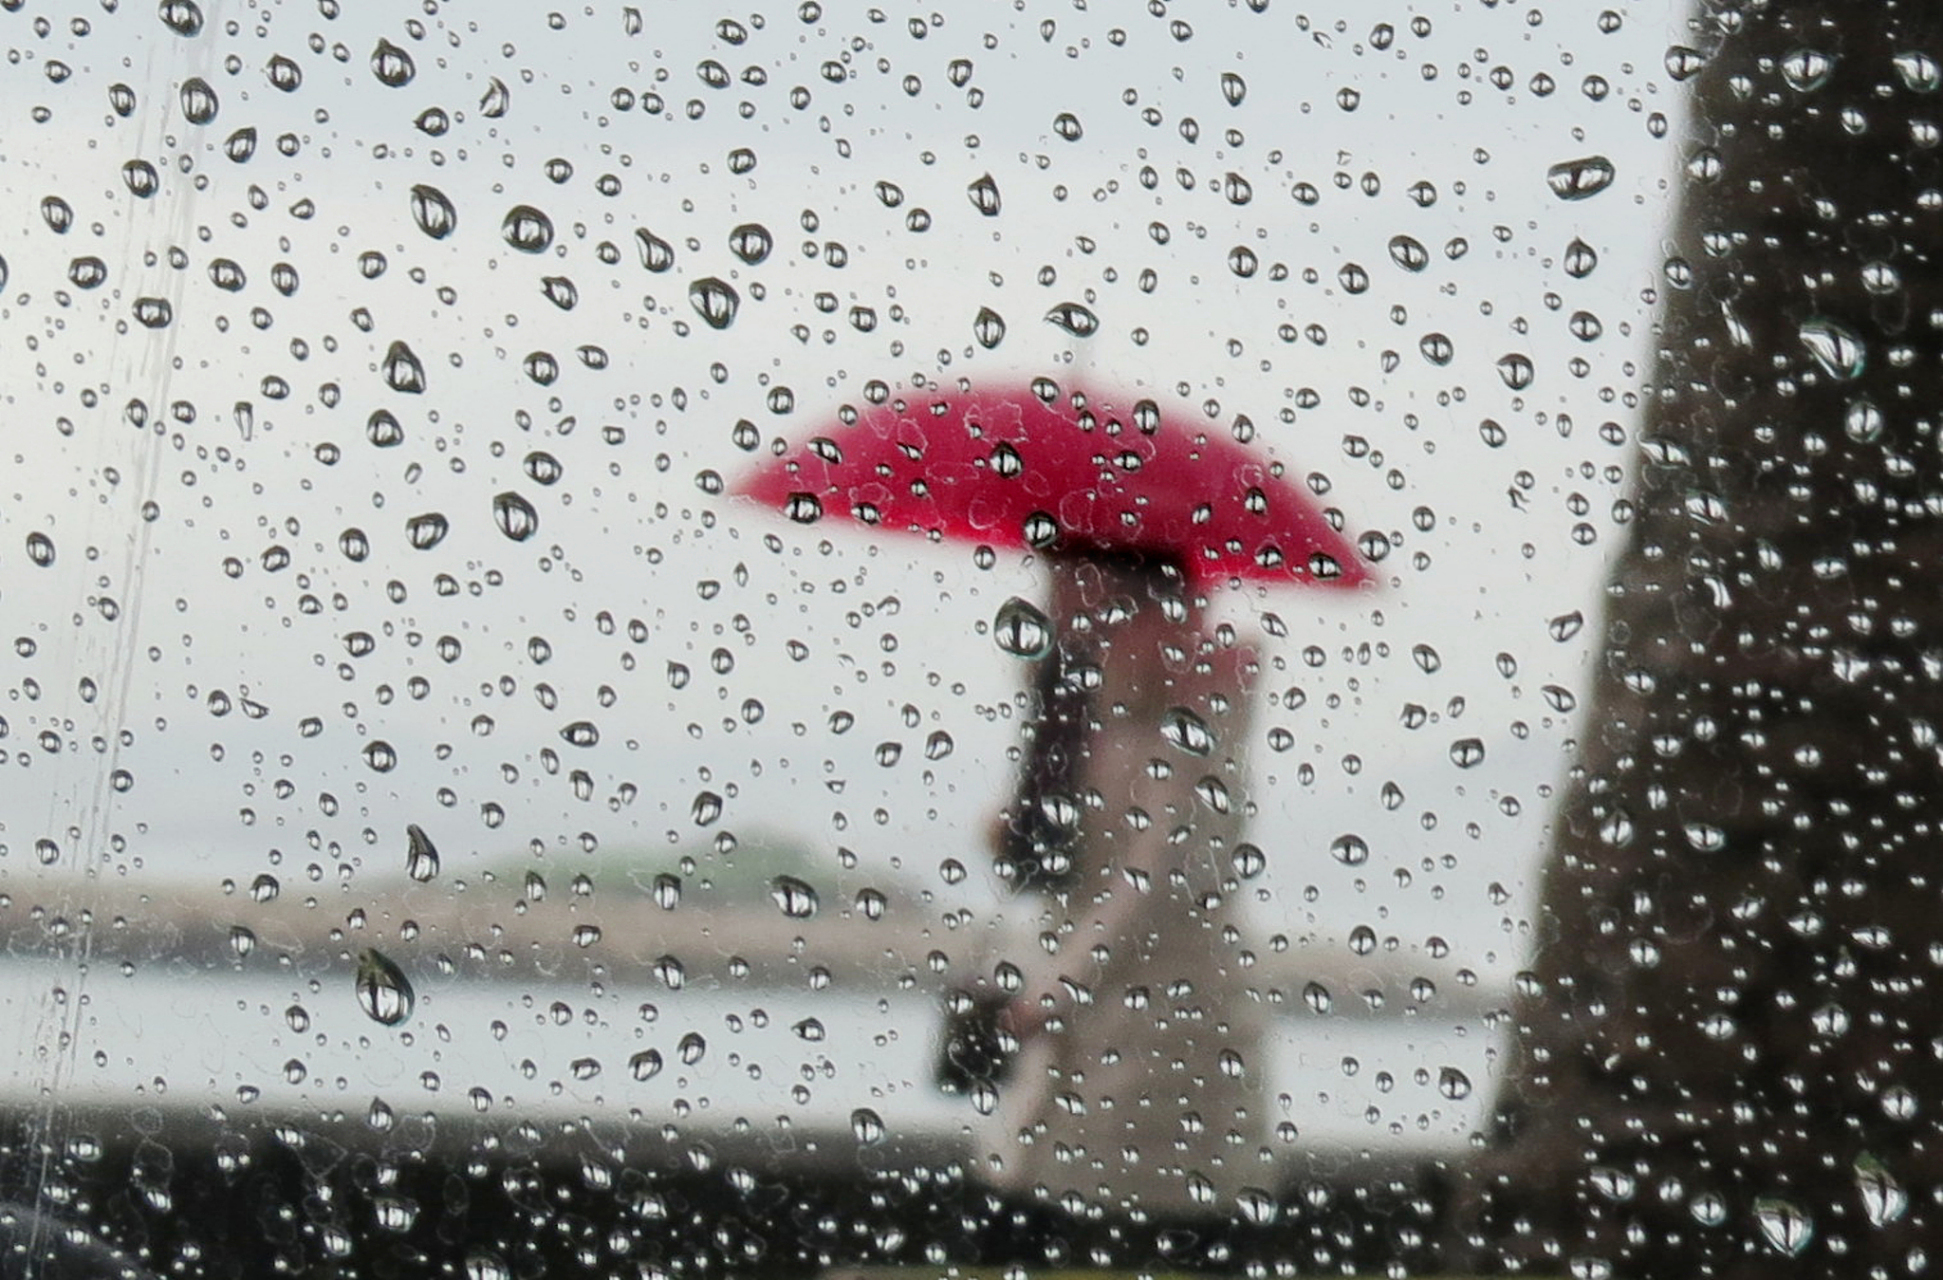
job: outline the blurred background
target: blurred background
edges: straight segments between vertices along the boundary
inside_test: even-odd
[[[1002,603],[1047,594],[1042,556],[815,523],[729,493],[754,466],[867,406],[965,388],[1018,395],[1039,378],[1157,401],[1173,421],[1245,442],[1336,517],[1372,580],[1343,593],[1254,584],[1212,591],[1204,615],[1257,653],[1242,835],[1263,854],[1227,903],[1248,994],[1273,1015],[1260,1062],[1285,1131],[1278,1195],[1339,1195],[1463,1157],[1488,1131],[1557,800],[1584,732],[1606,581],[1625,540],[1683,121],[1681,7],[950,6],[920,13],[830,2],[726,14],[673,5],[387,9],[169,2],[5,15],[3,325],[8,338],[0,590],[11,640],[0,655],[0,1005],[12,1023],[10,1200],[89,1227],[157,1271],[219,1274],[242,1246],[186,1206],[240,1196],[287,1266],[402,1275],[438,1252],[528,1271],[512,1244],[468,1245],[465,1213],[422,1191],[470,1168],[570,1168],[578,1197],[625,1208],[635,1244],[588,1236],[603,1268],[781,1265],[721,1224],[762,1220],[763,1194],[915,1169],[971,1206],[988,1117],[936,1087],[946,988],[1035,942],[1037,907],[994,873],[990,824],[1018,786],[1032,674],[991,635]],[[949,1261],[882,1204],[863,1233],[802,1214],[802,1260]]]

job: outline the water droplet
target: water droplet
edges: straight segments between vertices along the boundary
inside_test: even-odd
[[[560,731],[561,738],[569,744],[578,748],[590,748],[598,744],[600,736],[598,727],[588,720],[577,720],[563,726]]]
[[[1543,696],[1552,709],[1561,713],[1573,710],[1577,706],[1576,696],[1570,691],[1558,685],[1545,685],[1541,691]]]
[[[1524,390],[1532,384],[1535,376],[1535,367],[1530,358],[1520,353],[1509,353],[1499,359],[1495,365],[1506,386],[1514,390]]]
[[[700,1062],[707,1052],[707,1041],[700,1033],[691,1031],[682,1036],[677,1047],[677,1057],[682,1064],[692,1066]]]
[[[1847,405],[1844,417],[1844,433],[1856,443],[1865,444],[1875,441],[1881,434],[1884,427],[1884,416],[1873,402],[1865,398],[1860,398]]]
[[[218,95],[205,79],[198,77],[190,77],[184,81],[179,90],[179,101],[185,118],[192,124],[200,126],[209,124],[216,118],[220,105]]]
[[[1796,1204],[1778,1197],[1760,1197],[1755,1200],[1753,1207],[1757,1225],[1764,1240],[1776,1251],[1788,1257],[1798,1256],[1805,1251],[1813,1236],[1813,1222]]]
[[[1413,272],[1421,272],[1428,265],[1429,253],[1425,246],[1413,237],[1401,234],[1392,237],[1389,242],[1389,253],[1395,263],[1406,270]]]
[[[696,313],[712,328],[723,331],[732,325],[736,317],[740,300],[738,293],[730,284],[716,277],[705,277],[692,282],[688,291],[689,300]]]
[[[1220,82],[1223,96],[1231,106],[1239,106],[1246,97],[1247,85],[1242,76],[1231,71],[1221,73]]]
[[[420,883],[428,883],[438,875],[440,868],[440,856],[434,844],[422,828],[416,824],[409,824],[407,828],[407,845],[406,870],[410,879]]]
[[[1069,112],[1063,112],[1055,117],[1053,124],[1054,132],[1060,137],[1068,141],[1078,141],[1083,135],[1083,127],[1077,116]]]
[[[1935,92],[1943,82],[1943,68],[1933,56],[1920,51],[1907,51],[1894,55],[1893,64],[1905,86],[1914,92],[1929,93]]]
[[[772,900],[785,916],[797,919],[809,918],[815,914],[819,905],[818,895],[810,885],[797,877],[786,875],[779,875],[772,880],[770,895]]]
[[[504,117],[509,109],[510,103],[510,93],[504,82],[496,76],[490,78],[488,88],[479,105],[481,113],[485,118],[496,119]]]
[[[657,1050],[650,1048],[636,1053],[631,1057],[629,1065],[632,1077],[637,1081],[645,1081],[651,1079],[663,1069],[664,1062],[662,1056]]]
[[[1548,631],[1554,641],[1565,642],[1578,635],[1584,625],[1584,617],[1581,611],[1576,610],[1554,617],[1548,622]]]
[[[1015,595],[1001,605],[994,620],[993,633],[999,648],[1012,656],[1030,660],[1042,659],[1051,652],[1054,640],[1054,629],[1048,616],[1031,603]]]
[[[1866,1216],[1871,1225],[1880,1227],[1899,1220],[1904,1216],[1908,1206],[1907,1192],[1880,1159],[1865,1152],[1854,1161],[1853,1171]]]
[[[1823,370],[1838,380],[1851,380],[1860,376],[1866,365],[1866,348],[1861,338],[1847,327],[1833,320],[1819,317],[1803,323],[1798,330],[1800,340]]]
[[[1161,735],[1171,745],[1188,754],[1204,757],[1210,754],[1216,744],[1215,734],[1203,719],[1189,708],[1177,706],[1168,709],[1162,717]]]
[[[983,215],[989,217],[997,216],[1001,209],[1001,197],[996,181],[990,173],[986,173],[968,185],[967,194],[973,206]]]
[[[1595,155],[1553,164],[1547,171],[1547,181],[1554,194],[1562,200],[1579,200],[1591,197],[1607,189],[1616,177],[1615,168],[1607,158]]]
[[[673,245],[645,228],[640,228],[635,233],[637,248],[643,265],[647,270],[657,273],[665,272],[672,267],[675,258]]]
[[[1098,317],[1088,307],[1076,302],[1064,302],[1055,306],[1046,313],[1046,320],[1076,337],[1088,337],[1095,333],[1099,326]]]
[[[673,910],[679,905],[682,894],[683,883],[680,876],[666,872],[658,874],[654,877],[651,896],[657,905],[664,910]]]
[[[1412,657],[1417,666],[1426,673],[1434,673],[1441,668],[1441,657],[1434,648],[1426,644],[1416,644],[1412,650]]]
[[[254,154],[257,136],[254,126],[247,126],[236,130],[225,140],[224,151],[227,158],[233,162],[240,163],[248,161]]]
[[[927,738],[924,751],[927,760],[941,760],[951,755],[955,747],[954,741],[950,734],[942,729],[931,733]]]
[[[1780,67],[1784,80],[1797,92],[1811,92],[1821,87],[1827,80],[1835,65],[1835,59],[1826,53],[1809,49],[1797,49],[1782,57]]]
[[[1663,64],[1670,77],[1677,82],[1686,80],[1697,74],[1705,66],[1707,59],[1700,51],[1686,46],[1676,45],[1668,48],[1663,59]]]
[[[396,750],[388,743],[382,740],[374,740],[363,748],[361,754],[370,769],[381,773],[388,772],[396,766],[397,760]]]
[[[1464,1072],[1455,1067],[1445,1066],[1439,1072],[1438,1091],[1444,1098],[1455,1101],[1469,1097],[1473,1090],[1472,1082]]]
[[[704,790],[697,793],[691,804],[691,819],[697,827],[707,827],[719,819],[723,811],[724,803],[721,796],[711,791]]]
[[[747,265],[758,265],[767,259],[773,248],[773,238],[765,226],[755,223],[738,225],[730,233],[729,244],[733,253]]]
[[[301,68],[293,60],[282,54],[273,55],[267,66],[268,78],[272,86],[282,92],[292,93],[301,87],[303,76]]]
[[[449,522],[442,513],[432,512],[411,517],[406,522],[406,532],[409,545],[418,550],[428,550],[437,546],[446,536],[449,531]]]
[[[159,7],[159,18],[170,30],[180,36],[192,37],[200,33],[204,24],[203,12],[195,0],[163,0]]]
[[[868,1108],[856,1108],[851,1115],[852,1132],[860,1146],[873,1146],[883,1141],[885,1136],[885,1125],[878,1113]]]
[[[1330,846],[1330,854],[1340,863],[1347,866],[1359,866],[1365,864],[1368,860],[1370,852],[1368,844],[1360,835],[1353,833],[1345,833],[1333,840]]]
[[[415,75],[415,63],[407,51],[386,39],[380,38],[371,56],[370,65],[373,73],[380,82],[388,87],[398,88],[409,84]]]
[[[493,512],[496,523],[503,535],[514,542],[522,542],[532,537],[538,530],[538,514],[530,502],[517,492],[507,491],[496,495],[493,501]]]
[[[411,188],[410,203],[413,220],[423,233],[435,239],[445,239],[456,229],[456,211],[450,200],[438,189],[429,185],[419,184]]]
[[[465,1261],[465,1270],[466,1280],[512,1280],[512,1272],[508,1265],[498,1255],[488,1252],[480,1251],[467,1254]]]
[[[266,873],[257,875],[252,882],[249,892],[252,900],[260,904],[266,904],[275,900],[280,895],[280,883],[276,877]]]
[[[995,311],[988,307],[981,307],[974,320],[973,329],[974,336],[980,345],[988,349],[994,349],[1003,341],[1006,331],[1006,325],[1002,317]]]
[[[550,219],[544,212],[532,206],[523,204],[515,206],[507,212],[502,221],[502,237],[509,246],[521,252],[537,254],[545,251],[553,241],[554,229]]]
[[[1484,745],[1479,738],[1464,738],[1452,743],[1449,750],[1450,760],[1460,768],[1472,768],[1484,760],[1486,753]]]
[[[419,359],[406,343],[396,340],[389,347],[383,362],[382,371],[386,382],[394,390],[402,393],[415,394],[423,393],[426,387],[425,372]]]
[[[826,1038],[827,1032],[825,1026],[816,1018],[810,1016],[792,1025],[792,1031],[798,1038],[808,1042],[821,1042]]]
[[[158,329],[166,327],[172,322],[173,314],[172,306],[168,300],[160,297],[142,297],[136,299],[132,310],[136,320],[145,327],[152,329]]]
[[[403,972],[391,959],[375,949],[365,948],[358,953],[354,985],[358,1004],[367,1016],[384,1026],[396,1026],[407,1020],[412,1012],[415,1000],[413,988]]]

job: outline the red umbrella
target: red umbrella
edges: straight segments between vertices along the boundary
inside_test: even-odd
[[[1306,496],[1257,453],[1147,399],[1077,392],[1045,397],[1024,390],[917,396],[862,411],[852,421],[806,442],[743,477],[736,490],[806,522],[832,515],[888,529],[998,545],[1039,547],[1072,555],[1144,553],[1178,566],[1198,589],[1241,578],[1353,587],[1370,576],[1347,542]]]
[[[1036,660],[1037,705],[1020,786],[997,839],[1001,875],[1042,892],[1045,909],[1077,917],[1051,921],[1041,940],[1067,936],[1119,947],[1119,965],[1162,934],[1193,953],[1197,906],[1179,901],[1168,870],[1196,859],[1182,840],[1139,834],[1114,818],[1088,817],[1088,807],[1145,805],[1185,837],[1193,824],[1202,849],[1234,848],[1241,810],[1228,801],[1217,751],[1235,752],[1248,715],[1238,655],[1201,633],[1190,597],[1237,579],[1337,587],[1359,585],[1370,576],[1333,522],[1261,455],[1173,410],[1131,396],[1039,393],[1043,381],[1015,391],[922,395],[864,411],[754,469],[735,489],[805,523],[830,517],[933,537],[1044,550],[1052,572],[1051,617],[1016,599],[1002,607],[994,630],[1006,650]],[[1000,990],[954,993],[939,1081],[989,1112],[1025,1037],[1059,1030],[1055,1073],[1089,1073],[1095,1087],[1133,1089],[1134,1051],[1116,1069],[1086,1060],[1100,1029],[1069,1020],[1108,1017],[1121,1003],[1075,996],[1100,968],[1096,950],[1071,958],[1053,946],[1039,972]],[[1271,1108],[1229,1080],[1202,1099],[1213,1110],[1228,1109],[1229,1125],[1209,1127],[1207,1158],[1218,1161],[1228,1127],[1259,1125]],[[1146,1048],[1196,1061],[1195,1070],[1214,1078],[1205,1043],[1182,1022]],[[1177,1141],[1164,1118],[1134,1146],[1150,1145],[1154,1168],[1170,1167]],[[1145,872],[1161,890],[1139,893],[1111,888],[1117,872]],[[1190,954],[1158,957],[1155,968],[1197,973]],[[1012,1152],[1013,1177],[1038,1177],[1031,1152]],[[1042,1120],[1066,1132],[1082,1122],[1047,1104]],[[1171,751],[1197,768],[1155,771],[1153,756]],[[1181,1188],[1154,1184],[1141,1194],[1164,1199]],[[1131,1140],[1117,1131],[1109,1148],[1122,1151]],[[1020,626],[1032,629],[1038,643],[1020,644]]]

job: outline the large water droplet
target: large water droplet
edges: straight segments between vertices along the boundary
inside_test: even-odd
[[[1907,51],[1894,55],[1893,64],[1905,86],[1912,91],[1922,93],[1934,93],[1943,83],[1943,67],[1932,55],[1919,51]]]
[[[1215,734],[1202,718],[1189,708],[1177,706],[1168,709],[1162,716],[1161,735],[1171,745],[1188,754],[1205,757],[1210,754],[1216,744]]]
[[[1552,165],[1547,172],[1547,181],[1554,194],[1562,200],[1581,200],[1597,194],[1608,188],[1616,177],[1615,168],[1607,158],[1595,155],[1562,162]]]
[[[401,341],[396,341],[390,344],[382,365],[382,373],[387,384],[395,391],[413,394],[423,393],[426,388],[426,379],[423,365],[407,344]]]
[[[493,511],[496,524],[506,537],[516,542],[522,542],[530,538],[537,532],[539,522],[536,510],[529,501],[517,492],[507,491],[496,495],[493,501]]]
[[[757,223],[747,223],[735,227],[730,233],[729,244],[733,253],[747,265],[757,265],[766,260],[773,248],[773,238],[765,226]]]
[[[988,307],[981,307],[974,320],[973,329],[974,336],[980,345],[988,349],[996,348],[1004,339],[1007,326],[1000,314]]]
[[[1847,327],[1831,319],[1818,317],[1802,323],[1798,331],[1800,339],[1823,370],[1838,380],[1851,380],[1861,375],[1866,365],[1866,347],[1861,338]]]
[[[410,879],[420,883],[428,883],[438,875],[440,868],[440,856],[434,844],[422,828],[416,824],[409,824],[407,828],[407,845],[406,870]]]
[[[797,919],[809,918],[815,914],[819,905],[819,898],[813,887],[799,878],[788,875],[779,875],[771,881],[771,899],[785,916]]]
[[[409,84],[415,75],[415,64],[408,51],[380,37],[369,62],[373,73],[380,82],[388,87],[397,88]]]
[[[1360,835],[1353,833],[1346,833],[1333,840],[1330,847],[1331,855],[1340,863],[1347,866],[1360,866],[1368,861],[1370,851],[1367,843]]]
[[[1054,640],[1054,629],[1047,615],[1031,603],[1015,595],[1002,604],[994,620],[993,631],[995,640],[1001,650],[1016,657],[1033,660],[1042,659],[1051,652]]]
[[[735,321],[739,305],[739,294],[730,284],[716,277],[704,277],[693,282],[688,289],[689,301],[696,312],[711,328],[724,331]]]
[[[409,518],[406,523],[406,531],[409,545],[418,550],[428,550],[438,545],[449,532],[449,522],[442,513],[430,512]]]
[[[1455,1101],[1469,1097],[1473,1090],[1472,1082],[1464,1072],[1454,1066],[1446,1066],[1440,1069],[1438,1081],[1438,1091],[1444,1098]]]
[[[1396,264],[1411,272],[1421,272],[1428,265],[1429,253],[1425,246],[1413,237],[1399,234],[1391,238],[1388,245],[1391,258]]]
[[[207,81],[199,77],[190,77],[184,81],[179,90],[179,99],[184,116],[192,125],[207,125],[216,118],[219,108],[219,98]]]
[[[1099,320],[1095,313],[1085,306],[1076,302],[1063,302],[1050,309],[1045,316],[1046,320],[1076,337],[1089,337],[1098,330]]]
[[[873,1146],[883,1141],[886,1132],[883,1120],[874,1110],[867,1108],[856,1108],[851,1115],[852,1132],[860,1146]]]
[[[988,217],[997,216],[1001,209],[1001,197],[995,179],[988,173],[970,183],[967,189],[968,196],[973,206],[982,214]]]
[[[523,204],[515,206],[507,212],[502,221],[502,235],[507,244],[518,251],[537,254],[546,250],[554,239],[554,229],[550,219],[544,212],[532,206]]]
[[[1663,59],[1663,64],[1670,77],[1677,82],[1686,80],[1697,74],[1705,66],[1707,59],[1701,52],[1688,46],[1675,45],[1668,48]]]
[[[192,37],[200,33],[204,24],[203,12],[196,0],[163,0],[159,7],[159,18],[170,30],[181,36]]]
[[[666,271],[672,267],[675,257],[673,245],[644,227],[635,232],[638,251],[643,265],[649,271],[658,273]]]
[[[376,949],[366,948],[358,953],[354,983],[357,1001],[367,1016],[383,1025],[394,1026],[401,1024],[411,1015],[416,1000],[413,988],[403,972],[395,963]]]
[[[1830,55],[1814,49],[1796,49],[1784,56],[1780,65],[1783,78],[1797,92],[1810,92],[1819,88],[1826,82],[1835,65],[1835,59]]]
[[[436,241],[442,241],[459,227],[459,211],[438,187],[421,184],[412,188],[412,221],[418,222],[418,229]]]
[[[484,117],[494,119],[501,118],[506,115],[510,104],[510,93],[503,81],[496,76],[490,78],[488,89],[479,104],[481,113]]]
[[[1760,1197],[1754,1203],[1755,1218],[1763,1239],[1776,1251],[1790,1257],[1798,1256],[1805,1251],[1813,1236],[1813,1224],[1808,1215],[1792,1202],[1778,1197]]]
[[[1866,1216],[1871,1225],[1879,1227],[1900,1220],[1908,1208],[1908,1194],[1880,1159],[1866,1152],[1854,1161],[1853,1171]]]

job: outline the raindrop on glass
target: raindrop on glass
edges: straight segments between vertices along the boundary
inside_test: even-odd
[[[369,1018],[385,1026],[397,1026],[411,1016],[415,1000],[413,988],[403,972],[394,962],[376,949],[366,948],[358,953],[354,982],[356,998],[360,1007]]]

